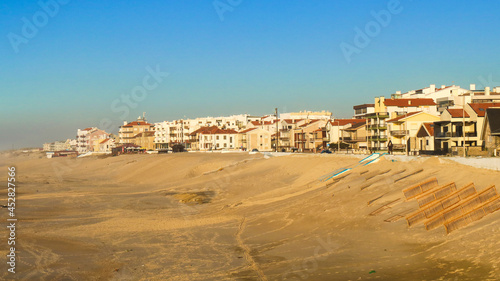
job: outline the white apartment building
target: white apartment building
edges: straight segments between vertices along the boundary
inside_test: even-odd
[[[189,148],[190,146],[190,139],[189,135],[193,132],[203,127],[210,127],[215,126],[224,130],[234,130],[236,131],[246,127],[252,118],[246,114],[242,114],[238,115],[234,115],[225,117],[207,117],[192,119],[170,121],[166,121],[155,123],[155,136],[154,140],[156,149],[165,149],[175,144],[182,144]]]
[[[98,142],[105,139],[109,137],[109,134],[104,131],[99,129],[95,127],[90,127],[82,130],[78,129],[77,132],[77,136],[76,140],[77,142],[76,149],[79,154],[85,153],[94,150],[94,146],[95,142]]]

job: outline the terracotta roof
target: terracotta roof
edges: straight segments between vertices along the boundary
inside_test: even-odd
[[[434,124],[432,123],[423,123],[423,125],[425,128],[429,135],[430,136],[434,136]]]
[[[300,127],[304,127],[309,126],[309,125],[318,121],[320,120],[316,119],[314,120],[310,120],[310,122],[299,126]]]
[[[344,126],[348,124],[366,123],[366,119],[336,119],[333,121],[328,121],[334,126]]]
[[[102,144],[112,139],[109,138],[107,138],[99,142],[99,144]]]
[[[258,128],[249,128],[251,129],[247,129],[239,132],[240,134],[249,132],[253,130],[256,130]]]
[[[500,103],[470,103],[469,105],[479,117],[484,117],[486,112],[486,109],[490,107],[500,107]]]
[[[414,115],[423,111],[419,111],[417,112],[413,112],[398,116],[398,117],[391,119],[390,119],[385,122],[395,122],[407,117]]]
[[[283,119],[283,121],[285,121],[286,123],[293,124],[301,121],[304,119]]]
[[[426,98],[418,98],[414,99],[385,99],[383,103],[387,106],[410,107],[427,106],[434,105],[438,105],[432,100],[434,99]]]
[[[152,124],[142,121],[135,121],[131,122],[125,125],[124,125],[120,127],[125,127],[142,126],[153,126]]]
[[[360,128],[361,127],[366,125],[366,123],[364,122],[358,122],[360,123],[355,123],[350,127],[344,130],[349,131],[354,131]]]
[[[83,129],[83,131],[89,131],[93,129],[90,127],[88,128]]]
[[[190,135],[203,134],[236,134],[239,133],[232,129],[225,129],[227,130],[221,129],[215,126],[210,126],[212,127],[202,127],[191,133]]]
[[[462,109],[447,109],[447,110],[450,114],[452,118],[463,118],[464,115],[462,114],[465,112],[465,118],[470,117],[468,113],[467,112]]]

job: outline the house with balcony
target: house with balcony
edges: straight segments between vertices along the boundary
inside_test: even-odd
[[[110,134],[106,133],[106,132],[95,127],[90,127],[82,130],[78,129],[76,139],[76,149],[79,154],[87,153],[87,152],[96,150],[96,144],[98,148],[99,141],[109,138]]]
[[[440,121],[434,122],[434,132],[436,140],[436,149],[442,153],[450,153],[454,147],[471,146],[477,146],[477,140],[478,142],[477,133],[476,122],[472,121],[467,110],[456,108],[454,109],[447,109],[440,115]]]
[[[119,133],[118,138],[119,136],[119,144],[132,143],[137,135],[144,132],[154,132],[154,125],[147,122],[144,116],[140,117],[138,117],[138,120],[127,123],[125,120],[124,125],[120,126]]]
[[[272,144],[272,133],[268,131],[261,128],[249,128],[239,132],[238,143],[238,147],[243,150],[252,151],[250,150],[256,149],[260,151],[273,151]]]
[[[189,135],[190,138],[191,150],[199,150],[203,151],[218,150],[226,149],[229,150],[233,150],[238,148],[238,132],[232,129],[221,129],[216,126],[212,126],[210,127],[203,127],[196,130]]]
[[[321,139],[318,133],[315,133],[318,129],[326,127],[326,125],[330,120],[322,120],[318,119],[314,120],[306,120],[299,122],[303,124],[296,126],[298,127],[292,130],[293,134],[293,140],[294,146],[292,146],[302,152],[317,152],[319,149],[326,148],[329,141],[329,136],[324,136],[323,138],[323,133],[321,133]]]
[[[326,125],[326,129],[328,133],[328,143],[350,143],[352,137],[352,133],[347,130],[356,124],[365,124],[367,119],[335,119],[333,120],[329,120]]]
[[[385,97],[380,97],[375,99],[375,112],[370,114],[366,114],[365,118],[367,119],[368,143],[368,149],[377,151],[378,150],[387,150],[387,146],[389,135],[387,123],[386,119],[390,119],[413,112],[423,112],[438,116],[437,105],[432,98],[408,98],[410,99],[397,98],[385,99]]]
[[[418,149],[418,155],[434,154],[437,146],[435,137],[434,132],[434,122],[425,122],[423,123],[422,123],[417,133],[416,138],[416,142]]]
[[[364,119],[367,114],[371,114],[375,112],[375,108],[374,104],[360,104],[362,105],[357,105],[353,106],[354,113],[353,118],[358,119]]]
[[[349,127],[343,130],[344,133],[345,131],[346,137],[344,137],[343,141],[348,144],[351,149],[358,150],[366,150],[368,146],[367,142],[367,138],[366,121],[364,118],[364,122],[355,123],[353,124]]]
[[[419,129],[423,123],[439,121],[440,117],[429,113],[420,111],[421,112],[412,112],[397,116],[397,117],[386,120],[387,125],[388,139],[393,143],[393,151],[400,151],[410,155],[417,155],[420,149],[417,140],[417,134]]]

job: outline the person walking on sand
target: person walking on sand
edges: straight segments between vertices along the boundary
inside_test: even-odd
[[[392,154],[393,149],[393,145],[391,140],[389,140],[388,145],[388,153],[391,154]]]

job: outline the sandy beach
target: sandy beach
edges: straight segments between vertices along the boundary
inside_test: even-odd
[[[0,276],[2,280],[194,280],[496,280],[500,274],[498,251],[500,247],[499,210],[465,227],[447,234],[443,226],[427,231],[422,223],[409,227],[404,216],[419,209],[418,202],[405,200],[402,190],[434,176],[441,184],[454,181],[459,188],[473,181],[478,192],[492,185],[500,186],[500,172],[463,165],[445,158],[423,157],[405,161],[384,158],[368,166],[357,165],[363,156],[313,155],[299,154],[276,157],[244,153],[186,153],[158,155],[124,155],[116,157],[60,158],[46,159],[42,153],[2,153],[0,157],[0,166],[6,175],[7,167],[14,165],[17,169],[16,212],[18,217],[16,274],[9,273],[3,261]],[[354,168],[330,181],[319,181],[320,177],[340,168]],[[6,239],[2,239],[1,253],[4,259],[8,252]],[[2,226],[1,237],[8,237],[7,229]],[[6,205],[5,189],[1,204]]]

